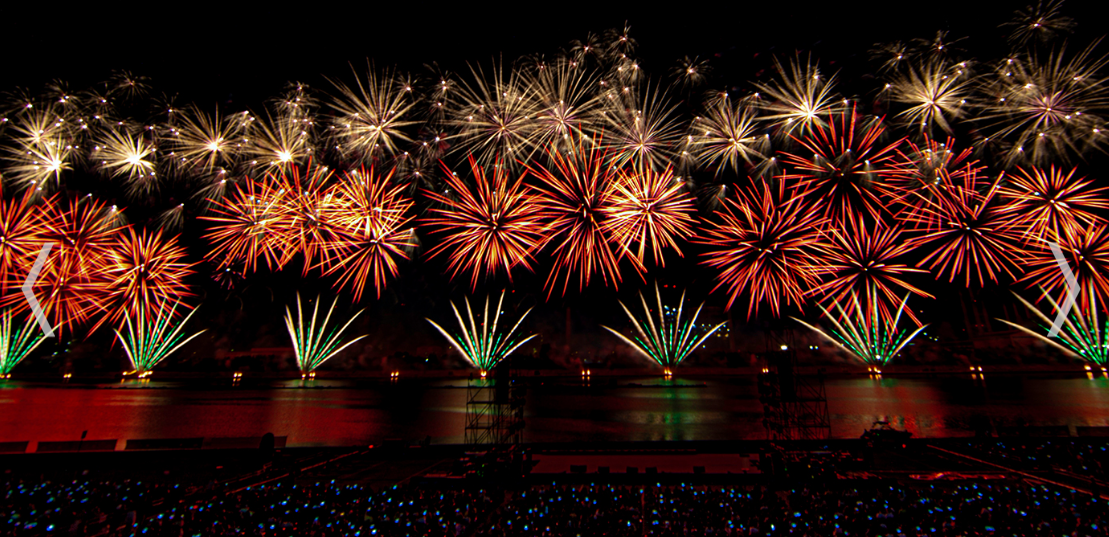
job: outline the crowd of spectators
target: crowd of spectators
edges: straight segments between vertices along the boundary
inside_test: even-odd
[[[459,490],[429,490],[417,488],[392,488],[375,493],[359,485],[337,485],[332,482],[307,485],[280,483],[256,486],[203,504],[175,507],[140,524],[142,534],[155,536],[200,535],[268,535],[313,536],[381,535],[461,536],[474,524],[483,522],[494,502],[485,489]]]
[[[1046,471],[1061,470],[1074,475],[1109,483],[1109,443],[1101,442],[1091,443],[1077,442],[1072,439],[1061,440],[1041,439],[1023,439],[1019,440],[1000,440],[995,443],[978,444],[975,449],[988,460],[1017,469]]]
[[[390,488],[377,492],[356,484],[273,482],[219,495],[208,501],[179,501],[181,486],[124,482],[119,484],[75,480],[71,483],[42,482],[34,485],[8,481],[0,510],[0,536],[56,535],[167,536],[276,536],[418,535],[432,537],[465,535],[476,524],[484,523],[492,507],[500,504],[503,496],[495,498],[482,488],[432,490],[414,487]],[[136,498],[158,496],[160,501],[144,503],[145,508],[137,508]]]
[[[112,529],[135,524],[138,520],[138,512],[183,492],[180,485],[148,481],[89,479],[82,476],[70,481],[41,480],[32,482],[20,479],[4,481],[4,492],[0,497],[0,535],[89,535],[108,534]]]
[[[864,482],[830,481],[809,488],[775,491],[758,486],[559,484],[532,485],[508,492],[475,486],[451,487],[412,485],[374,491],[357,484],[275,482],[254,486],[203,501],[176,501],[174,494],[181,486],[140,482],[91,482],[78,479],[71,482],[5,483],[0,535],[283,536],[569,536],[778,536],[907,536],[1024,535],[1109,536],[1109,512],[1104,501],[1072,490],[1013,482],[972,481],[942,484],[868,485]],[[134,499],[160,495],[164,501],[138,508]]]
[[[1109,514],[1104,502],[1073,492],[1028,485],[971,483],[966,485],[909,487],[803,489],[775,492],[758,487],[678,486],[615,486],[593,485],[535,487],[511,499],[486,534],[494,536],[582,536],[591,535],[717,536],[786,535],[809,536],[853,536],[1080,535],[1109,535],[1105,527]]]

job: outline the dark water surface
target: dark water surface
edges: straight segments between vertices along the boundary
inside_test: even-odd
[[[466,395],[465,380],[405,380],[393,384],[369,382],[317,381],[303,389],[298,381],[231,387],[202,382],[151,382],[147,384],[59,385],[0,382],[0,442],[77,440],[85,429],[89,439],[122,439],[259,436],[267,432],[287,437],[290,446],[369,444],[392,436],[415,442],[430,434],[434,443],[462,443]],[[836,378],[826,381],[833,437],[857,437],[880,417],[921,437],[971,436],[976,424],[988,419],[995,426],[1109,426],[1109,380],[1025,375],[974,378],[968,375],[933,378]],[[525,442],[676,440],[730,440],[763,438],[762,411],[755,378],[684,378],[666,381],[656,377],[635,379],[595,379],[589,387],[575,380],[547,380],[527,393]]]

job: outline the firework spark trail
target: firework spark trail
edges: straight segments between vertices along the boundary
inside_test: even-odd
[[[615,288],[622,280],[619,268],[620,257],[614,248],[609,232],[608,217],[615,203],[614,185],[618,179],[615,170],[607,164],[608,156],[600,148],[602,143],[591,143],[587,150],[580,138],[577,147],[567,154],[554,150],[547,151],[550,167],[537,163],[528,165],[529,172],[541,181],[539,186],[532,186],[535,201],[546,224],[546,244],[554,244],[554,265],[545,283],[549,299],[560,279],[564,296],[574,272],[578,275],[579,291],[583,291],[598,274],[607,286],[611,283]]]
[[[922,198],[921,209],[908,220],[923,234],[909,239],[910,249],[924,251],[925,255],[916,266],[925,266],[940,278],[946,274],[949,282],[953,282],[958,275],[963,275],[968,288],[974,275],[979,286],[985,285],[986,275],[995,284],[1003,273],[1013,279],[1018,278],[1027,253],[1021,248],[1018,226],[1003,214],[999,193],[1000,177],[991,182],[973,172],[960,174],[958,183],[947,173],[940,174],[940,183],[934,185],[935,198],[927,198],[917,193]]]
[[[794,172],[790,177],[797,180],[795,188],[799,195],[808,197],[823,206],[823,214],[839,225],[856,214],[866,214],[875,219],[881,219],[883,214],[889,212],[882,198],[890,196],[888,183],[896,177],[909,173],[908,163],[898,158],[898,149],[903,138],[884,146],[877,144],[885,129],[880,120],[867,127],[853,106],[849,112],[835,115],[827,123],[810,128],[804,136],[792,138],[810,153],[811,157],[790,153],[784,153],[783,162],[793,167]]]
[[[802,66],[800,58],[791,59],[788,71],[775,57],[775,67],[779,77],[770,84],[757,83],[756,87],[766,96],[758,95],[761,106],[767,113],[761,116],[761,120],[771,122],[781,136],[807,135],[811,129],[826,126],[825,118],[841,112],[845,109],[844,104],[834,93],[835,77],[826,77],[821,74],[818,68],[810,59]]]
[[[492,172],[487,172],[472,155],[468,160],[473,177],[473,187],[469,186],[462,178],[444,166],[445,178],[450,193],[443,193],[427,190],[426,195],[444,207],[430,209],[434,216],[425,219],[426,223],[437,227],[434,232],[441,234],[440,242],[428,252],[429,258],[447,252],[452,279],[463,270],[470,272],[471,287],[475,289],[481,273],[491,276],[503,272],[511,279],[513,269],[519,265],[531,271],[536,251],[544,241],[544,226],[539,207],[524,190],[523,176],[513,181],[503,166],[494,163]]]
[[[245,153],[251,160],[252,165],[261,167],[262,172],[274,170],[283,171],[289,167],[312,157],[314,149],[311,136],[306,127],[307,118],[292,118],[274,117],[267,114],[264,120],[251,116],[244,127]]]
[[[1067,57],[1064,47],[1044,58],[1037,55],[1009,58],[999,65],[992,84],[988,90],[990,96],[976,120],[983,122],[990,131],[989,136],[981,140],[982,146],[995,146],[1004,166],[1024,163],[1042,165],[1056,158],[1066,160],[1083,153],[1089,148],[1100,148],[1104,143],[1105,120],[1102,114],[1109,108],[1109,80],[1102,73],[1109,64],[1109,56],[1094,57],[1094,48],[1099,44],[1100,39],[1073,57]]]
[[[671,166],[683,139],[681,125],[675,113],[676,105],[671,104],[663,90],[647,87],[641,96],[634,88],[625,86],[619,89],[609,89],[605,95],[607,105],[601,113],[607,129],[605,140],[606,148],[611,156],[611,166],[622,167],[630,164],[638,172],[662,170]]]
[[[338,299],[334,300],[322,323],[317,326],[317,321],[320,299],[317,298],[309,324],[305,327],[304,318],[304,309],[298,292],[297,297],[298,314],[295,321],[292,313],[287,306],[285,320],[293,345],[298,367],[303,374],[311,373],[326,361],[367,335],[362,335],[340,346],[340,339],[343,333],[362,312],[361,310],[354,315],[340,329],[328,329],[328,325]]]
[[[397,144],[413,140],[404,130],[418,123],[412,117],[412,109],[415,105],[412,86],[390,70],[379,75],[372,64],[368,62],[366,80],[357,79],[357,90],[339,82],[332,81],[339,93],[329,105],[339,114],[333,121],[336,139],[344,155],[355,156],[364,163],[370,163],[383,156],[393,156],[401,152]]]
[[[181,303],[177,301],[167,309],[163,303],[151,318],[146,310],[140,309],[134,317],[128,313],[124,315],[126,335],[118,329],[115,332],[136,373],[143,374],[148,372],[160,362],[205,331],[203,330],[185,338],[181,331],[190,318],[197,310],[193,310],[179,322],[175,323],[176,309]]]
[[[671,75],[677,79],[683,86],[691,88],[701,85],[706,79],[706,76],[712,72],[712,68],[707,60],[702,60],[697,57],[691,58],[685,55],[671,71]]]
[[[40,250],[45,242],[44,236],[45,230],[41,208],[34,206],[35,192],[27,189],[19,199],[4,200],[0,198],[0,285],[7,287],[10,282],[25,274],[33,262],[36,251]]]
[[[697,326],[696,322],[703,307],[699,305],[691,320],[683,321],[682,317],[684,305],[685,292],[683,291],[678,307],[670,318],[667,314],[668,308],[664,308],[657,284],[655,286],[658,311],[657,325],[641,292],[639,294],[644,311],[644,320],[637,319],[623,303],[619,302],[640,336],[633,341],[615,329],[602,325],[607,330],[638,351],[642,355],[664,367],[668,371],[679,364],[690,354],[699,347],[716,331],[728,323],[716,324],[699,337],[693,333]]]
[[[525,343],[539,335],[535,333],[520,340],[513,339],[513,335],[530,312],[530,307],[505,334],[499,333],[498,328],[501,316],[505,313],[502,308],[505,294],[503,291],[490,320],[489,297],[486,298],[483,316],[480,325],[475,319],[469,300],[465,299],[468,323],[462,317],[458,309],[452,301],[451,305],[460,327],[459,336],[453,336],[446,330],[430,319],[427,319],[472,366],[479,369],[483,375]]]
[[[1061,15],[1062,0],[1049,0],[1045,2],[1038,0],[1034,8],[1030,5],[1023,9],[1015,11],[1015,19],[1000,26],[1003,27],[1011,27],[1012,31],[1008,38],[1010,44],[1016,47],[1023,47],[1034,38],[1041,42],[1047,42],[1060,34],[1068,34],[1072,32],[1076,24],[1072,18]]]
[[[51,198],[44,202],[42,238],[45,242],[58,244],[57,254],[44,267],[34,286],[46,315],[51,318],[50,323],[59,334],[68,326],[73,327],[82,324],[92,316],[108,310],[106,300],[108,289],[103,282],[95,278],[110,254],[121,228],[115,226],[113,222],[118,209],[89,198],[61,202]],[[15,302],[17,313],[27,307],[26,301],[20,299]]]
[[[697,116],[692,123],[686,141],[689,151],[699,162],[715,166],[717,176],[727,167],[737,174],[741,172],[741,162],[749,165],[755,160],[763,159],[768,146],[768,135],[757,133],[755,114],[742,100],[733,104],[725,97],[707,110],[704,116]]]
[[[11,136],[15,144],[6,146],[8,155],[4,158],[9,162],[6,180],[10,179],[22,187],[29,187],[51,191],[59,185],[62,173],[72,169],[75,157],[74,136],[70,123],[65,120],[64,113],[53,104],[33,109],[28,102],[13,122]],[[3,118],[6,125],[8,118]]]
[[[1109,318],[1098,305],[1097,300],[1098,293],[1086,292],[1081,294],[1090,297],[1088,303],[1076,305],[1072,310],[1073,314],[1067,316],[1057,338],[1049,337],[1038,331],[1031,330],[1016,323],[1003,319],[998,320],[1053,346],[1070,355],[1103,367],[1109,364]],[[1056,322],[1014,291],[1015,296],[1032,312],[1050,328]],[[1047,300],[1055,311],[1060,311],[1060,304],[1056,302],[1048,292],[1041,288],[1042,298]],[[1102,316],[1105,320],[1104,325],[1099,321]]]
[[[818,297],[823,301],[838,302],[846,299],[853,293],[865,297],[864,307],[869,309],[877,305],[884,321],[891,321],[894,317],[889,304],[896,304],[899,300],[894,287],[928,298],[935,297],[903,280],[909,274],[927,272],[899,262],[900,258],[911,251],[913,245],[901,239],[902,229],[898,226],[891,226],[879,221],[869,225],[860,218],[851,217],[843,228],[834,227],[826,232],[826,246],[820,246],[819,262],[812,268],[823,278],[827,278],[822,284],[807,291],[808,295]],[[905,311],[915,323],[921,324],[911,310]]]
[[[510,71],[506,76],[502,66],[498,64],[488,79],[483,69],[471,67],[474,84],[463,82],[456,97],[458,102],[453,109],[453,114],[449,124],[459,131],[453,138],[457,140],[454,151],[464,152],[484,163],[505,159],[505,164],[514,166],[517,159],[526,160],[538,148],[538,137],[540,133],[536,128],[536,118],[539,108],[535,95],[521,75],[515,71]]]
[[[1109,305],[1109,224],[1096,223],[1063,234],[1058,243],[1082,290],[1075,307],[1089,308],[1092,301]],[[1051,293],[1057,293],[1059,297],[1065,296],[1068,288],[1066,281],[1057,261],[1045,242],[1031,244],[1024,276],[1018,283],[1025,283],[1028,287],[1039,286]]]
[[[326,256],[332,263],[323,266],[325,275],[341,274],[335,286],[339,288],[352,288],[355,303],[360,301],[367,283],[371,282],[379,299],[387,279],[397,277],[399,259],[408,260],[412,249],[417,246],[414,227],[409,225],[415,217],[409,214],[415,205],[414,200],[404,194],[405,185],[391,183],[395,168],[385,175],[377,174],[372,168],[346,172],[335,188],[334,200],[328,209],[328,217],[336,226],[336,238],[325,247],[333,251]]]
[[[1095,187],[1095,180],[1074,176],[1077,169],[1073,168],[1068,172],[1052,166],[1047,170],[1036,168],[1019,168],[1014,174],[1001,173],[1004,181],[999,194],[1004,203],[1000,212],[1010,218],[1013,224],[1021,228],[1021,240],[1026,243],[1044,240],[1056,240],[1068,233],[1073,234],[1086,226],[1107,221],[1098,213],[1109,209],[1109,187]]]
[[[898,220],[912,222],[919,226],[930,228],[940,223],[934,212],[925,209],[931,205],[943,203],[943,185],[945,181],[956,184],[966,181],[968,175],[984,175],[987,168],[976,160],[971,160],[972,149],[955,150],[954,140],[949,137],[944,143],[927,136],[920,144],[907,140],[903,149],[898,149],[898,159],[906,162],[905,173],[894,174],[886,179],[890,205],[896,206],[896,216]]]
[[[178,244],[176,238],[163,238],[161,231],[155,232],[144,230],[137,232],[132,227],[118,234],[115,242],[96,268],[92,279],[103,292],[104,315],[88,330],[93,333],[104,323],[116,323],[124,316],[141,319],[151,319],[157,317],[162,306],[172,300],[194,296],[184,281],[194,273],[195,263],[187,263],[186,249]]]
[[[17,325],[13,318],[15,313],[10,309],[5,309],[0,315],[0,378],[10,375],[13,368],[38,347],[45,339],[45,335],[35,323],[27,322]]]
[[[211,249],[205,258],[222,268],[237,263],[242,263],[246,273],[255,273],[259,259],[265,260],[268,269],[275,270],[282,268],[285,257],[284,237],[279,229],[281,215],[280,204],[285,193],[272,188],[267,182],[247,180],[239,184],[228,197],[212,200],[214,215],[199,218],[214,223],[203,237],[211,243]]]
[[[653,264],[665,266],[663,248],[671,249],[683,256],[677,241],[687,239],[693,235],[695,205],[694,199],[685,189],[685,183],[675,178],[671,167],[659,172],[648,170],[636,171],[622,170],[618,172],[611,206],[606,209],[608,218],[606,230],[618,245],[621,254],[633,260],[638,271],[646,271],[645,256],[648,245],[651,251]]]
[[[119,129],[106,130],[104,139],[94,149],[93,158],[98,161],[105,171],[113,177],[124,177],[127,182],[129,195],[137,196],[147,195],[157,190],[158,184],[153,160],[156,148],[141,135],[133,135]]]
[[[211,117],[194,106],[181,115],[182,127],[172,129],[174,153],[189,167],[194,167],[204,174],[216,173],[219,166],[233,166],[242,145],[241,122],[233,117],[221,116],[218,107]]]
[[[931,61],[909,70],[908,74],[895,80],[890,87],[892,101],[908,106],[897,116],[922,132],[929,133],[935,125],[947,133],[952,133],[951,121],[962,118],[969,107],[967,100],[970,96],[973,82],[964,62],[950,66],[941,62]]]
[[[819,262],[814,258],[823,239],[821,230],[829,224],[817,211],[813,211],[797,197],[789,197],[783,181],[778,180],[776,189],[764,181],[738,190],[735,199],[727,197],[723,210],[713,214],[720,220],[708,222],[701,230],[701,236],[693,241],[708,246],[702,264],[717,270],[715,292],[722,287],[728,286],[728,309],[742,293],[749,293],[748,319],[757,314],[760,305],[766,303],[775,317],[780,316],[781,305],[802,307],[805,300],[805,290],[820,285],[819,277],[813,267]]]
[[[278,241],[284,245],[280,249],[283,255],[277,265],[284,266],[299,254],[304,259],[302,273],[306,275],[310,268],[317,265],[317,257],[321,257],[319,264],[329,265],[331,252],[326,248],[337,236],[335,225],[327,218],[331,214],[328,209],[333,202],[334,193],[328,186],[334,172],[327,166],[315,166],[310,159],[306,167],[290,166],[280,174],[267,174],[264,179],[271,183],[270,189],[278,193],[274,207],[277,213],[276,225],[270,229],[280,235]]]
[[[897,328],[902,312],[906,311],[907,294],[902,300],[895,316],[888,320],[881,316],[877,302],[866,308],[860,303],[858,293],[851,295],[850,311],[846,309],[837,301],[832,302],[838,316],[818,305],[835,327],[828,333],[795,317],[794,320],[811,329],[857,357],[867,365],[876,366],[885,366],[920,333],[925,329],[927,325],[920,326],[911,333]]]
[[[580,138],[596,135],[601,129],[597,123],[604,103],[602,94],[596,91],[600,80],[594,71],[579,67],[571,61],[562,60],[550,65],[544,65],[526,79],[528,92],[536,96],[536,108],[533,128],[537,148],[549,151],[553,148],[564,150],[580,149]]]

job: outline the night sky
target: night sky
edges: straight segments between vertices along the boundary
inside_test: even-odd
[[[288,81],[299,81],[321,88],[329,87],[323,76],[350,77],[349,63],[362,68],[366,59],[414,72],[431,61],[456,72],[464,70],[466,61],[488,61],[502,54],[506,61],[535,52],[552,56],[573,40],[629,24],[640,46],[637,56],[649,74],[661,76],[683,55],[711,58],[719,67],[740,69],[756,54],[789,54],[793,49],[817,51],[828,62],[865,61],[867,51],[874,43],[932,37],[937,30],[949,30],[952,37],[968,36],[960,45],[973,57],[992,58],[1005,52],[1004,31],[996,28],[1027,2],[856,2],[848,3],[722,2],[718,8],[707,2],[670,3],[656,9],[629,5],[597,7],[592,3],[516,3],[502,6],[460,2],[448,7],[406,2],[338,3],[308,2],[252,8],[224,3],[149,3],[129,9],[86,3],[57,9],[42,3],[10,3],[3,8],[3,86],[37,88],[58,77],[79,88],[100,80],[116,68],[151,77],[156,90],[179,94],[184,101],[233,100],[245,106],[272,96]],[[1065,13],[1079,21],[1077,41],[1085,44],[1099,29],[1096,2],[1066,3]],[[746,83],[753,73],[737,70],[732,84]]]

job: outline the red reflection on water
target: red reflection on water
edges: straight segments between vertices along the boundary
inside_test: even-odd
[[[394,437],[413,442],[431,436],[434,443],[463,443],[466,389],[456,387],[465,381],[416,381],[367,386],[338,382],[325,389],[270,388],[207,389],[154,381],[141,387],[114,385],[99,387],[26,387],[16,381],[0,385],[0,442],[78,440],[82,431],[89,430],[89,439],[128,439],[260,436],[268,432],[288,437],[288,445],[365,445]],[[976,423],[986,420],[996,426],[1031,425],[1109,426],[1109,379],[1052,379],[1025,377],[991,377],[973,378],[851,378],[826,381],[833,437],[856,438],[880,418],[919,437],[970,436]],[[590,387],[547,384],[533,387],[527,395],[525,442],[758,439],[766,437],[754,379],[674,379],[675,384],[705,384],[701,386],[629,386],[630,381],[653,385],[664,381],[654,379],[621,379],[617,385],[596,382]]]

